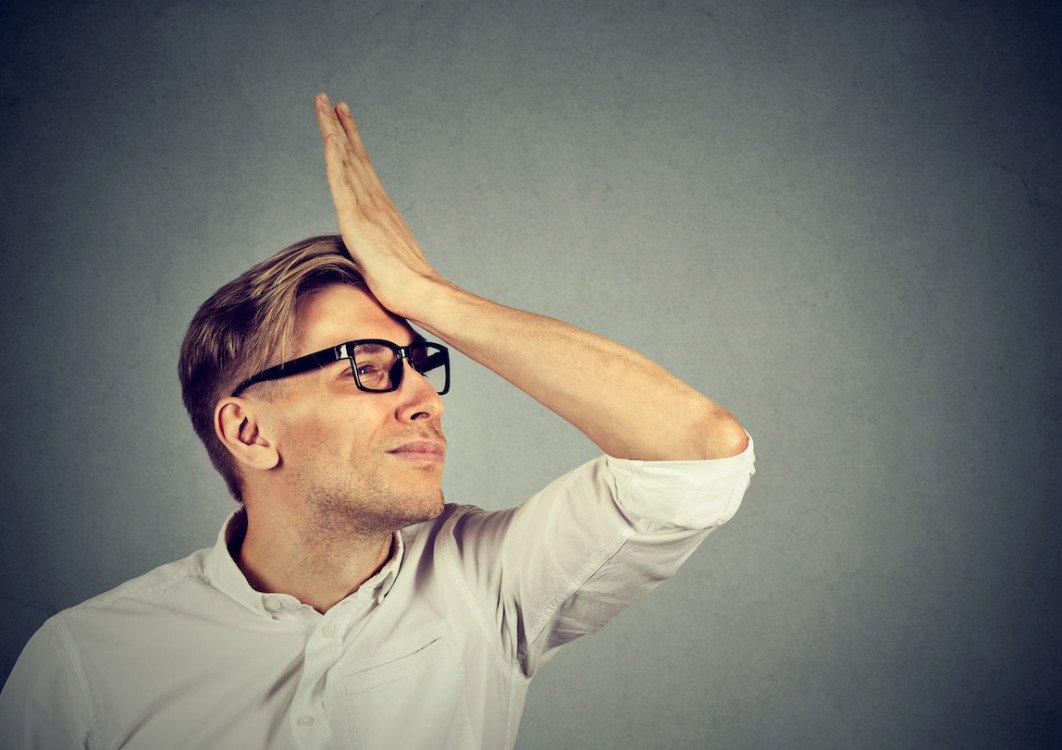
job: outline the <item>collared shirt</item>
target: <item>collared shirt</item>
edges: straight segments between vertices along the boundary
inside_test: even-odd
[[[0,694],[0,748],[513,748],[530,681],[564,644],[602,628],[611,618],[673,575],[710,532],[733,517],[755,470],[752,437],[742,454],[717,460],[645,461],[600,455],[558,477],[518,506],[491,512],[473,505],[446,503],[439,517],[395,531],[391,557],[377,573],[323,614],[285,593],[262,593],[252,588],[233,558],[247,526],[242,505],[225,519],[214,545],[159,567],[48,618],[27,642]]]

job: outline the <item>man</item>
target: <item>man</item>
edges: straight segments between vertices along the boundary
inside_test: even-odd
[[[461,289],[434,271],[379,183],[349,110],[318,95],[316,109],[341,236],[317,236],[286,248],[221,288],[197,310],[181,347],[182,395],[194,426],[239,506],[225,521],[215,543],[50,617],[27,643],[0,695],[0,747],[437,748],[512,748],[530,680],[562,645],[598,629],[677,570],[711,531],[732,517],[755,470],[752,438],[730,413],[637,352],[561,321],[500,305]],[[495,512],[445,501],[440,487],[446,447],[441,420],[450,381],[449,347],[416,334],[408,320],[502,376],[577,427],[604,452],[551,482],[517,507]]]

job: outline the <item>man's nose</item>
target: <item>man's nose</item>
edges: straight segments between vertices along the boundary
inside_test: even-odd
[[[430,419],[440,419],[444,409],[444,401],[427,378],[406,361],[410,371],[403,370],[402,381],[399,385],[399,393],[403,392],[401,401],[404,405],[399,410],[414,419],[416,414],[422,414]]]
[[[424,381],[421,383],[416,383],[416,386],[425,387],[441,401],[441,397],[438,396],[438,393],[427,377],[415,369],[408,357],[404,357],[403,362],[402,381],[399,385],[400,388],[406,386],[406,380],[411,378],[414,380]]]

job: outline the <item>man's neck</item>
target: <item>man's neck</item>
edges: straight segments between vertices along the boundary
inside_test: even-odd
[[[323,613],[357,589],[380,570],[393,555],[393,531],[363,536],[342,528],[343,524],[329,524],[317,518],[313,524],[305,517],[268,509],[264,512],[245,506],[247,527],[243,540],[233,540],[233,558],[253,589],[266,593],[285,593]]]

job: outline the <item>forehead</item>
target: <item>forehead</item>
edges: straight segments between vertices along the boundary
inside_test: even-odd
[[[336,284],[322,288],[300,298],[296,315],[295,340],[298,355],[314,352],[348,340],[371,338],[387,339],[401,345],[409,343],[414,335],[414,330],[403,320],[383,307],[369,291],[348,285]]]

